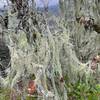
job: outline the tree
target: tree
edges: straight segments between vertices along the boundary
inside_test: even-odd
[[[44,9],[47,13],[48,9],[49,0],[42,0],[42,1],[44,5]]]
[[[64,18],[65,16],[65,7],[64,0],[59,0],[59,4],[60,8],[61,16],[63,15]]]
[[[31,0],[32,2],[32,6],[33,10],[35,10],[36,4],[35,5],[35,0]]]

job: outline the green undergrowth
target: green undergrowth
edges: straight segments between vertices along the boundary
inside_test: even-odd
[[[100,84],[92,78],[91,79],[87,81],[84,79],[85,80],[80,79],[76,82],[70,82],[68,76],[65,76],[64,78],[65,82],[65,86],[67,90],[68,100],[100,100]],[[8,88],[0,88],[0,100],[10,100],[10,98],[11,90]],[[37,100],[37,98],[35,97],[26,96],[26,100]],[[21,100],[21,97],[18,95],[16,100]],[[35,78],[34,75],[31,75],[30,78],[33,79]]]
[[[10,89],[8,89],[0,88],[0,100],[10,100]]]
[[[65,87],[67,88],[68,93],[68,97],[69,99],[67,100],[100,100],[100,84],[98,84],[95,82],[90,81],[92,82],[90,83],[88,83],[81,80],[76,81],[78,82],[72,83],[67,81],[66,80],[68,80],[68,77],[65,77],[65,81],[67,82],[64,83],[66,83]]]
[[[10,99],[11,91],[11,90],[7,88],[0,88],[0,100],[12,100]],[[37,100],[37,98],[35,97],[26,96],[26,100]],[[21,96],[18,95],[16,99],[17,100],[21,100]]]

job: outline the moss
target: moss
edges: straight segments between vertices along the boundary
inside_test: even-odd
[[[27,97],[26,100],[37,100],[37,98],[33,97]]]
[[[33,74],[28,77],[32,80],[36,80],[34,79],[36,78],[34,74]]]
[[[0,88],[0,100],[10,100],[10,98],[11,90],[7,88]],[[37,97],[34,97],[28,96],[27,95],[26,100],[37,100]],[[19,100],[21,100],[21,96],[18,95],[16,99]]]
[[[0,88],[0,100],[10,100],[10,89],[4,88]]]

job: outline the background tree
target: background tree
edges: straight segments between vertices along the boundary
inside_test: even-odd
[[[48,9],[49,0],[42,0],[44,7],[44,9],[47,13]]]

